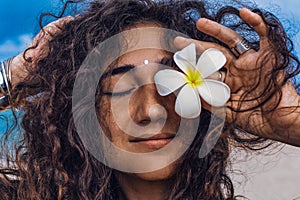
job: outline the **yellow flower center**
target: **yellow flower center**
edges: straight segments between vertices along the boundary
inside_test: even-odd
[[[186,75],[186,79],[185,77],[186,82],[191,86],[189,87],[196,88],[194,87],[199,86],[201,85],[203,81],[202,81],[200,72],[198,70],[194,70],[192,71],[188,71]]]

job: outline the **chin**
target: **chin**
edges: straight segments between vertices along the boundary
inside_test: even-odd
[[[176,164],[174,163],[168,166],[158,170],[152,172],[142,173],[133,174],[137,177],[143,180],[148,181],[158,181],[167,180],[171,178],[175,173],[176,169]]]

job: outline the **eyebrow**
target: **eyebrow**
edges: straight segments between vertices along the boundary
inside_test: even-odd
[[[103,74],[101,78],[102,79],[104,79],[108,77],[109,76],[111,76],[125,73],[135,68],[135,66],[131,64],[127,64],[113,69],[111,69]]]
[[[116,68],[108,70],[108,71],[103,74],[101,78],[102,80],[110,76],[112,76],[125,73],[135,68],[136,66],[132,64],[127,64]],[[166,65],[171,67],[175,64],[174,63],[173,57],[164,57],[157,63],[164,65]]]

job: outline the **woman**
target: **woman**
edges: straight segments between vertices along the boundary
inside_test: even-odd
[[[21,104],[24,111],[22,118],[22,139],[17,143],[15,156],[10,162],[10,166],[1,168],[1,193],[4,199],[182,199],[235,199],[234,189],[226,171],[230,146],[233,143],[251,148],[262,148],[272,143],[269,139],[300,146],[299,123],[299,96],[289,79],[295,76],[299,70],[299,61],[291,52],[291,43],[277,19],[271,14],[255,9],[251,12],[247,9],[238,10],[234,7],[224,6],[210,13],[204,2],[192,1],[176,1],[156,2],[145,0],[128,0],[124,1],[93,1],[87,10],[74,19],[64,19],[46,27],[46,40],[42,35],[38,36],[33,49],[29,48],[24,54],[26,61],[20,55],[11,61],[12,89],[9,94],[11,100],[9,106],[16,107]],[[181,73],[182,69],[175,55],[181,55],[191,44],[195,46],[198,54],[204,54],[205,50],[213,48],[223,53],[226,59],[220,72],[211,73],[208,78],[224,82],[231,88],[231,97],[227,104],[225,126],[223,126],[222,114],[203,101],[201,114],[190,118],[182,117],[182,113],[176,109],[177,91],[162,97],[159,91],[160,84],[154,80],[160,70],[171,69]],[[147,160],[135,160],[131,155],[153,155],[157,150],[161,153],[150,158],[153,164]],[[49,43],[49,50],[43,44],[52,34],[51,29],[59,32]],[[170,144],[178,144],[167,151],[160,151]],[[249,44],[240,35],[248,36]],[[189,137],[195,128],[195,137]],[[128,154],[114,150],[119,148]],[[96,116],[97,124],[91,118]],[[207,147],[202,155],[203,145]],[[168,155],[178,159],[169,159]],[[195,21],[197,15],[202,17]]]

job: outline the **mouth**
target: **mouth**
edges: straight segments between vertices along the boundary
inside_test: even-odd
[[[128,141],[130,142],[141,146],[147,147],[151,149],[157,149],[161,148],[169,143],[175,136],[175,134],[157,134],[150,137],[145,137],[147,136],[136,138],[132,138]]]

